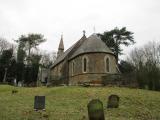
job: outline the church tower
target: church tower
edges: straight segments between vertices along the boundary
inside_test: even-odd
[[[57,57],[61,56],[64,52],[64,48],[63,39],[63,35],[61,35],[61,39],[59,45],[57,56]]]

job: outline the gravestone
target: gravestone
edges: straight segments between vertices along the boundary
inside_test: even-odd
[[[98,99],[92,99],[94,100],[90,101],[87,107],[88,107],[88,110],[89,120],[105,120],[103,107],[103,103]]]
[[[45,96],[35,96],[34,103],[34,109],[37,110],[45,110]]]
[[[18,83],[18,87],[22,87],[22,82],[20,80]]]
[[[14,86],[17,86],[17,82],[15,77],[14,82]]]
[[[119,106],[119,96],[115,95],[110,95],[108,99],[108,103],[107,108],[118,108]]]

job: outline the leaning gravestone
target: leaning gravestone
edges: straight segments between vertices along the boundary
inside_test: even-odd
[[[34,105],[34,109],[37,110],[45,110],[45,96],[35,96]]]
[[[118,108],[119,106],[119,96],[115,95],[110,95],[108,99],[108,103],[107,108]]]
[[[88,110],[89,120],[105,120],[103,107],[103,103],[99,100],[97,99],[93,99],[95,100],[90,101],[87,107],[88,107]]]

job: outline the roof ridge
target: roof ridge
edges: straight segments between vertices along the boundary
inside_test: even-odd
[[[58,57],[55,62],[52,64],[50,68],[54,67],[56,65],[65,59],[68,55],[69,58],[75,51],[76,50],[79,48],[86,39],[86,37],[84,34],[83,37],[74,44],[69,48],[60,56],[59,55],[59,59]],[[67,52],[68,52],[68,53],[67,54]]]
[[[68,54],[70,57],[75,51],[76,50],[77,50],[83,43],[86,39],[86,38],[85,34],[80,40],[76,42],[74,47],[72,49]]]
[[[106,44],[102,41],[100,37],[99,37],[95,34],[93,34],[89,36],[86,41],[84,41],[83,45],[79,47],[79,49],[74,52],[74,55],[73,53],[71,57],[70,55],[70,59],[72,59],[77,56],[84,53],[88,53],[103,52],[113,54],[113,53]]]

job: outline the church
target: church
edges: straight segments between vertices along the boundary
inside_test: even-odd
[[[53,82],[58,82],[59,84],[76,85],[82,84],[85,83],[97,83],[101,84],[102,80],[102,76],[106,76],[110,74],[115,74],[119,72],[116,62],[116,58],[114,54],[100,38],[97,34],[93,34],[86,38],[85,31],[83,31],[83,36],[77,42],[64,52],[63,36],[61,38],[57,54],[57,58],[56,60],[50,68],[50,73],[51,77],[50,81]]]

